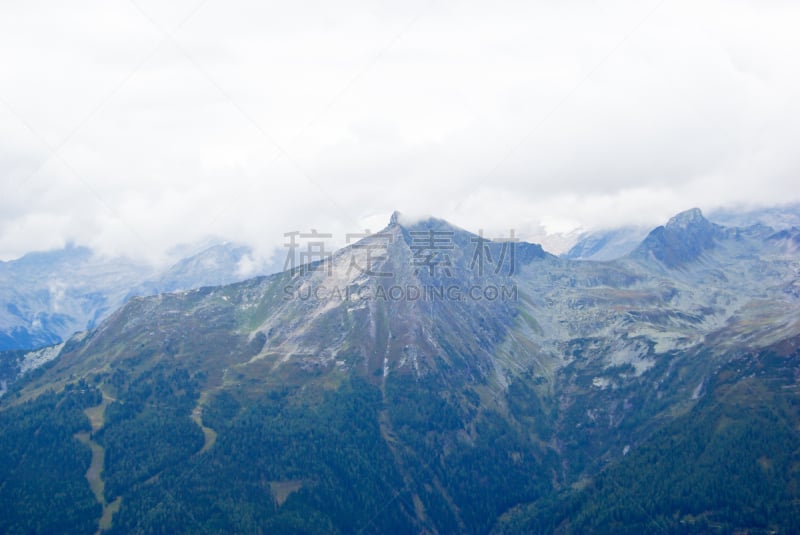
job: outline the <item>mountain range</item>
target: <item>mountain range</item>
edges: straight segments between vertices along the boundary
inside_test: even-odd
[[[158,293],[234,282],[247,277],[241,274],[241,263],[252,256],[253,251],[247,246],[216,240],[206,241],[176,250],[180,257],[163,268],[122,257],[109,257],[98,254],[88,248],[69,244],[61,250],[30,253],[16,260],[0,263],[0,300],[4,305],[0,311],[0,350],[36,349],[64,341],[76,332],[91,329],[134,295],[153,295]],[[271,272],[267,266],[260,266],[263,271]]]
[[[647,226],[629,226],[579,233],[571,246],[562,256],[576,260],[596,260],[603,261],[619,259],[633,251],[649,233],[652,229]],[[800,204],[795,203],[776,207],[752,209],[719,208],[709,214],[709,219],[713,222],[727,226],[744,228],[759,224],[771,227],[777,231],[800,227]]]
[[[535,244],[478,236],[436,218],[412,222],[395,213],[385,229],[329,256],[279,273],[224,285],[132,298],[96,326],[48,349],[0,353],[0,362],[16,379],[0,401],[0,496],[0,532],[217,533],[622,533],[795,532],[800,529],[800,398],[800,229],[764,225],[727,226],[709,221],[695,208],[673,217],[619,259],[601,262],[553,256]]]
[[[16,260],[0,263],[0,295],[5,305],[0,311],[0,350],[31,350],[62,342],[76,332],[92,328],[134,295],[151,295],[178,290],[232,283],[254,275],[278,272],[283,266],[276,261],[265,265],[252,266],[253,251],[249,246],[218,240],[208,239],[202,242],[173,248],[170,255],[173,261],[162,267],[124,257],[112,257],[101,255],[88,248],[70,244],[59,250],[30,253]],[[646,227],[623,227],[614,229],[582,233],[563,257],[575,260],[615,260],[629,254],[650,232]],[[732,226],[746,227],[762,223],[777,230],[786,230],[800,225],[800,204],[767,209],[749,210],[716,210],[711,217],[712,221]]]

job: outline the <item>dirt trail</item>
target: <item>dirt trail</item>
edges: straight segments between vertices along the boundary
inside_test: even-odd
[[[215,430],[204,425],[202,419],[203,406],[206,404],[210,393],[209,391],[204,391],[201,395],[191,415],[192,420],[200,427],[204,435],[204,444],[200,451],[196,453],[199,455],[210,449],[215,443],[217,438],[217,434]]]
[[[99,405],[87,408],[84,412],[90,421],[92,432],[79,432],[74,435],[79,441],[89,447],[92,453],[91,464],[85,476],[96,499],[102,505],[102,514],[98,522],[97,535],[111,527],[114,513],[118,511],[121,504],[121,497],[117,497],[113,502],[107,503],[104,494],[105,483],[102,478],[105,458],[105,451],[103,447],[92,439],[92,435],[101,429],[105,423],[104,416],[107,405],[115,399],[103,393],[103,400]]]

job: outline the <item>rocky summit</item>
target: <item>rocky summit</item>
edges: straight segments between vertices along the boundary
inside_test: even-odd
[[[2,532],[215,533],[488,533],[792,532],[799,529],[797,377],[800,369],[800,231],[756,224],[739,228],[714,224],[693,208],[653,230],[628,254],[611,262],[559,258],[514,237],[473,234],[439,219],[411,220],[396,212],[384,229],[330,255],[302,249],[286,271],[233,284],[133,298],[97,326],[45,351],[3,354],[3,365],[15,364],[18,377],[0,401],[0,507]]]

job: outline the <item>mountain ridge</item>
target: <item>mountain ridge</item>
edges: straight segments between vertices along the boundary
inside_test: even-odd
[[[226,242],[210,242],[164,268],[157,268],[148,264],[124,258],[107,258],[96,255],[90,248],[70,244],[56,251],[30,253],[16,260],[0,263],[0,297],[7,304],[0,311],[0,350],[35,349],[63,341],[75,332],[92,328],[133,295],[150,295],[162,292],[231,282],[245,278],[238,274],[237,266],[253,252],[248,246]]]
[[[699,260],[702,255],[726,241],[742,242],[744,231],[727,231],[705,219],[699,210],[693,209],[677,215],[664,226],[654,230],[635,252],[619,261],[604,265],[591,262],[567,263],[545,252],[536,244],[492,241],[434,218],[404,224],[399,213],[393,214],[388,225],[382,230],[334,253],[327,259],[256,281],[281,280],[285,285],[265,292],[282,292],[283,303],[273,305],[275,317],[264,317],[261,329],[274,330],[270,322],[296,326],[292,334],[285,334],[285,338],[265,344],[263,351],[292,352],[289,348],[299,342],[306,343],[319,335],[314,327],[291,320],[280,309],[290,300],[313,317],[332,313],[355,293],[382,290],[383,304],[403,301],[399,306],[407,306],[405,317],[424,318],[419,306],[424,303],[428,316],[440,310],[466,321],[471,312],[453,312],[463,307],[471,287],[486,285],[493,292],[505,288],[516,297],[532,303],[543,300],[533,295],[553,292],[543,289],[555,283],[552,274],[561,270],[569,277],[581,277],[589,283],[578,285],[577,290],[585,301],[587,291],[596,293],[593,303],[601,303],[608,292],[605,288],[616,287],[641,299],[647,294],[641,286],[642,277],[654,277],[660,288],[648,297],[656,308],[653,313],[640,311],[635,313],[664,316],[663,306],[669,304],[680,289],[671,282],[669,291],[657,278],[679,266],[686,268]],[[422,301],[392,300],[387,291],[389,287],[421,290],[432,288],[443,292],[446,287],[459,297],[443,308],[448,296],[437,294],[439,301],[426,302],[430,295],[422,295]],[[486,247],[485,253],[496,263],[512,245],[517,252],[513,261],[519,264],[506,269],[509,273],[497,273],[505,266],[478,266],[478,247]],[[552,272],[543,281],[538,273],[528,280],[517,281],[532,261],[543,262]],[[374,299],[362,299],[351,312],[357,315],[367,306],[371,319],[377,314],[387,315],[387,309]],[[477,303],[473,301],[468,304],[480,311],[479,315],[489,316],[498,314],[498,303]],[[308,297],[312,288],[325,288],[329,298],[321,305]],[[782,234],[750,228],[750,241],[764,239],[766,234],[778,236]],[[430,252],[431,239],[437,235],[444,241],[444,249],[437,249],[438,259]],[[556,347],[569,339],[560,342],[556,336],[538,343],[551,346],[551,352],[561,351]],[[600,325],[611,325],[615,322],[608,313],[598,309]],[[706,267],[704,276],[720,283],[717,267]],[[435,325],[414,324],[422,332],[433,332]],[[304,351],[309,354],[332,352],[317,346]],[[371,252],[384,247],[388,255],[371,258]],[[536,331],[547,318],[543,317],[529,325]],[[427,254],[415,258],[415,239],[422,241],[416,247]],[[707,316],[712,308],[700,306],[697,310]],[[690,314],[682,322],[690,328],[693,321]],[[446,335],[453,345],[459,343],[456,335]],[[577,326],[570,329],[573,333],[589,330]],[[570,283],[558,292],[564,294],[575,283]],[[579,301],[568,303],[567,310],[577,305],[582,306]],[[362,270],[368,263],[372,271],[366,275]],[[677,281],[686,284],[688,280],[679,274]],[[155,302],[176,297],[155,297]],[[496,317],[509,318],[509,311]],[[433,346],[428,342],[420,342],[429,349]],[[676,311],[673,322],[683,314]],[[339,324],[343,332],[348,332],[344,324]],[[486,272],[475,275],[478,268]],[[733,301],[735,297],[728,295],[726,299]],[[244,286],[253,286],[254,282],[248,282]],[[223,290],[211,288],[211,293]],[[340,344],[350,343],[341,338]],[[468,331],[476,330],[474,324]]]
[[[754,498],[745,487],[708,467],[688,443],[733,448],[728,457],[747,464],[757,443],[746,430],[766,428],[770,406],[793,423],[800,320],[797,233],[760,226],[733,229],[711,223],[692,209],[654,230],[637,251],[615,261],[575,261],[550,255],[536,245],[484,238],[434,218],[405,223],[395,214],[384,229],[334,253],[274,274],[236,283],[131,299],[92,331],[72,337],[55,356],[15,382],[0,400],[0,416],[22,421],[20,413],[50,410],[83,391],[88,398],[68,417],[78,422],[85,407],[101,407],[102,426],[87,433],[106,452],[104,505],[122,499],[109,532],[147,531],[159,526],[174,532],[222,529],[327,532],[519,533],[570,532],[569,521],[597,532],[620,531],[620,517],[639,529],[706,531],[709,521],[731,530],[763,529],[762,512],[780,510],[779,526],[788,531],[800,526],[790,514],[796,478],[789,469],[792,457],[774,457],[775,446],[787,440],[783,433],[764,436],[769,459],[788,475],[780,487],[766,471],[747,471],[747,482],[774,489],[774,503]],[[705,513],[660,493],[657,508],[644,480],[632,479],[626,499],[639,500],[651,518],[638,519],[636,510],[607,500],[608,470],[618,478],[664,478],[673,489],[681,485],[667,474],[645,469],[649,454],[665,459],[658,443],[686,428],[678,442],[685,467],[705,470],[710,480],[728,482],[731,500],[704,501]],[[30,439],[25,426],[0,436],[12,453]],[[733,436],[709,433],[687,423],[695,419],[720,428],[733,420]],[[731,416],[727,394],[754,412]],[[731,504],[756,507],[757,515],[730,515]],[[24,496],[41,494],[29,484],[8,475]],[[91,520],[97,513],[89,500],[83,509],[69,511]],[[157,507],[171,496],[177,505],[169,514]],[[604,530],[590,518],[615,518]],[[75,496],[85,491],[75,479]]]

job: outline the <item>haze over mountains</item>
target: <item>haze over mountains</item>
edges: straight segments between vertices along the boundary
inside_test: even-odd
[[[233,282],[253,275],[274,272],[280,267],[264,266],[242,266],[252,255],[252,249],[244,245],[215,240],[184,247],[185,253],[173,262],[163,267],[123,257],[103,257],[84,247],[69,245],[60,250],[30,253],[16,260],[0,263],[0,343],[0,350],[35,349],[63,341],[76,332],[92,328],[134,295],[145,295]]]
[[[0,263],[0,295],[5,305],[0,311],[0,350],[35,349],[64,341],[75,332],[93,328],[132,296],[142,295],[230,283],[255,275],[273,273],[283,269],[283,258],[268,264],[253,265],[253,250],[249,246],[218,240],[208,240],[191,246],[175,247],[172,256],[177,259],[164,268],[122,257],[103,257],[86,248],[69,245],[61,250],[31,253],[19,259]],[[577,260],[614,260],[629,254],[642,242],[651,229],[639,227],[625,227],[595,232],[583,233],[562,257]],[[710,220],[730,226],[745,227],[760,223],[781,231],[800,225],[800,205],[794,205],[744,211],[731,209],[713,211]]]
[[[555,257],[534,244],[486,239],[437,219],[408,222],[395,214],[385,229],[312,264],[232,284],[131,299],[96,327],[45,353],[6,353],[6,368],[33,367],[12,385],[0,404],[1,505],[15,514],[1,521],[0,531],[45,531],[80,525],[76,531],[138,532],[521,533],[770,531],[791,532],[800,529],[800,447],[797,388],[800,356],[800,228],[716,225],[694,208],[675,216],[616,261],[598,262]],[[69,466],[60,496],[53,496],[58,466]],[[41,477],[25,478],[34,469]]]
[[[631,252],[647,235],[652,229],[647,227],[637,226],[629,226],[619,228],[581,233],[563,256],[573,259],[596,260],[604,261],[620,258]],[[713,210],[707,217],[712,221],[726,226],[743,227],[761,224],[780,230],[789,229],[793,227],[800,227],[800,204],[795,203],[777,207],[746,210],[729,208]]]

